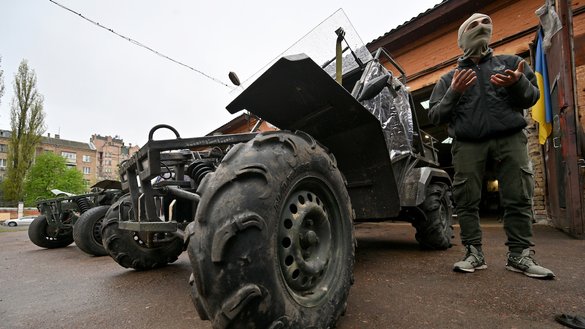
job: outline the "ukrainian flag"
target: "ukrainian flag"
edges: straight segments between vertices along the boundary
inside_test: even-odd
[[[548,77],[548,73],[545,55],[542,45],[542,31],[539,31],[536,52],[536,59],[535,72],[540,93],[540,97],[537,103],[532,108],[532,118],[539,123],[539,140],[540,144],[544,144],[551,133],[552,129],[552,108],[550,94],[550,87]]]

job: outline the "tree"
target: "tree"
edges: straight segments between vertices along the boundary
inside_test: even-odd
[[[23,182],[27,171],[33,163],[36,146],[40,143],[41,137],[45,130],[43,104],[43,97],[37,90],[36,85],[37,79],[34,70],[30,69],[26,60],[23,60],[19,66],[18,71],[15,75],[13,84],[14,92],[14,96],[11,106],[11,127],[12,131],[8,146],[7,169],[5,180],[2,182],[4,194],[4,198],[8,201],[20,201],[23,197]]]
[[[3,71],[0,66],[0,105],[1,103],[1,99],[4,94],[4,86]],[[0,203],[3,199],[4,201],[4,193],[3,189],[0,189]],[[2,178],[0,178],[0,185],[2,185]],[[0,63],[1,65],[1,60],[2,58],[0,56]],[[1,114],[0,117],[2,116]]]
[[[50,190],[55,189],[75,194],[81,194],[87,191],[85,185],[82,173],[74,168],[68,168],[65,159],[60,156],[50,152],[46,152],[36,157],[34,165],[30,169],[26,177],[24,184],[25,205],[30,206],[34,206],[38,200],[54,198],[55,196]]]
[[[0,67],[0,105],[1,103],[1,99],[4,94],[4,86],[3,73],[4,73],[2,69]],[[0,56],[0,63],[1,65],[1,60],[2,58]]]

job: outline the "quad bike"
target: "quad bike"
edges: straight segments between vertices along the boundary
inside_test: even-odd
[[[37,207],[41,215],[34,219],[28,230],[29,239],[37,246],[48,249],[65,247],[75,242],[78,248],[88,254],[95,256],[103,256],[107,254],[102,244],[101,233],[101,223],[107,210],[121,195],[121,185],[119,181],[104,180],[92,186],[93,193],[76,195],[55,189],[51,191],[58,197],[51,199],[47,199],[37,202]]]
[[[280,131],[184,138],[171,126],[159,125],[150,130],[148,142],[129,160],[120,166],[122,189],[129,192],[108,210],[102,226],[103,245],[121,266],[141,270],[163,266],[174,261],[187,248],[193,271],[190,281],[193,302],[201,319],[211,320],[215,328],[332,328],[344,310],[351,283],[355,248],[353,225],[358,221],[404,220],[416,227],[416,238],[422,247],[430,249],[449,249],[452,236],[450,192],[451,181],[446,172],[437,168],[436,149],[424,140],[418,126],[412,100],[405,87],[403,70],[382,49],[370,55],[341,11],[312,31],[326,31],[325,38],[334,40],[337,32],[336,55],[308,53],[280,57],[226,107],[231,113],[246,110],[278,127]],[[174,131],[176,139],[156,140],[152,137],[159,128]],[[400,81],[384,64],[392,66],[402,74]]]

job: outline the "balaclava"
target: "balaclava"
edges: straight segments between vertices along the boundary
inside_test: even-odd
[[[476,57],[484,57],[489,51],[488,45],[490,41],[492,33],[492,29],[491,18],[490,20],[490,24],[479,23],[478,25],[466,31],[465,30],[472,22],[478,19],[488,18],[489,20],[490,17],[484,14],[479,13],[475,13],[465,21],[460,27],[458,33],[458,45],[464,51],[463,58]]]

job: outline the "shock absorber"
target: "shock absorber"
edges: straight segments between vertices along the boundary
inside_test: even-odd
[[[215,166],[213,162],[209,160],[203,160],[199,159],[201,160],[197,160],[190,164],[187,170],[188,175],[198,184],[200,184],[202,180],[205,176],[211,172],[215,171]]]
[[[78,198],[80,199],[76,199],[76,203],[78,206],[80,214],[82,214],[91,208],[91,205],[88,199],[86,198]]]

